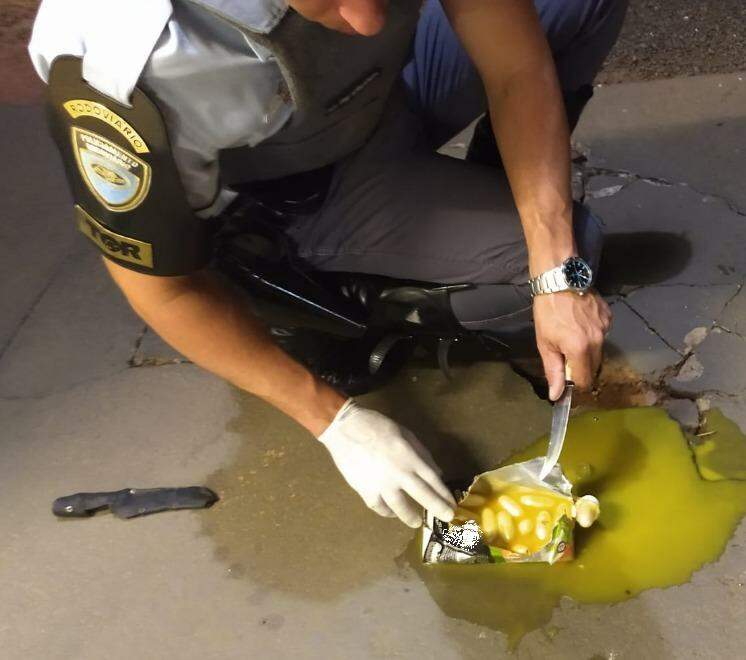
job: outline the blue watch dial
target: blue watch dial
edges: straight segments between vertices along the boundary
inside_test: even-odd
[[[590,287],[592,280],[592,271],[586,262],[582,259],[578,257],[572,257],[563,262],[563,272],[570,287],[574,289],[579,289],[584,290]]]

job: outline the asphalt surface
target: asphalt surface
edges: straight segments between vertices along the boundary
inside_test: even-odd
[[[631,0],[626,23],[619,40],[597,82],[605,84],[714,73],[723,73],[746,70],[746,3],[742,0],[680,0]],[[0,102],[26,102],[39,99],[39,89],[25,51],[38,0],[3,0],[0,4],[0,69],[3,73],[3,88],[0,92]]]
[[[746,2],[742,0],[666,0],[662,2],[654,0],[632,0],[622,33],[598,81],[606,84],[620,82],[738,71],[746,70]]]

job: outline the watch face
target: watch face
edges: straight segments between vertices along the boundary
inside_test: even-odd
[[[592,278],[592,273],[590,268],[584,260],[578,257],[572,257],[563,262],[563,272],[570,287],[574,289],[579,289],[584,290],[590,287]]]

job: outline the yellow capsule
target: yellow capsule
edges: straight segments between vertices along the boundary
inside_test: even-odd
[[[483,496],[471,493],[467,497],[462,503],[463,506],[474,507],[478,507],[486,505],[486,498]]]
[[[594,496],[586,495],[577,500],[576,506],[577,512],[576,519],[579,525],[583,527],[590,527],[598,517],[600,513],[600,508],[598,500]]]
[[[523,512],[519,505],[510,497],[506,495],[501,495],[498,499],[498,504],[512,516],[515,517],[521,516]]]
[[[517,544],[512,546],[512,551],[516,553],[525,555],[529,553],[527,546],[521,544]]]
[[[497,514],[497,527],[498,531],[505,541],[509,541],[514,537],[515,528],[513,520],[509,514],[505,511],[499,511]]]
[[[551,516],[549,512],[543,509],[536,517],[535,536],[541,541],[545,541],[549,539],[551,520]]]
[[[535,535],[540,541],[544,541],[548,540],[549,536],[549,523],[539,523],[538,521],[535,530]]]
[[[518,524],[518,528],[520,533],[524,535],[531,533],[533,526],[533,521],[528,518],[523,518]]]
[[[551,507],[553,501],[549,498],[531,494],[527,494],[520,497],[520,502],[527,506],[545,508]]]
[[[486,535],[490,535],[494,533],[496,529],[497,523],[496,519],[495,514],[492,509],[488,508],[484,508],[482,512],[482,516],[481,518],[482,524],[481,526],[483,531]]]

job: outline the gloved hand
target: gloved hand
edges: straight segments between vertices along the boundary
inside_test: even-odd
[[[347,482],[362,498],[368,507],[380,515],[388,517],[397,517],[410,527],[419,527],[423,521],[420,507],[424,507],[441,520],[448,521],[453,519],[456,506],[454,498],[439,476],[439,471],[427,449],[417,440],[413,433],[382,414],[359,406],[353,399],[348,399],[339,411],[330,425],[318,438],[327,447],[337,467]]]

